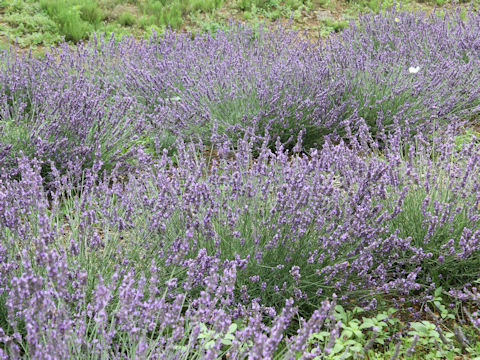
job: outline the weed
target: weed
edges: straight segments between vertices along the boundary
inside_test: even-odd
[[[123,12],[119,17],[117,20],[120,25],[127,26],[131,26],[135,24],[135,18],[132,13],[127,12]]]
[[[72,41],[77,42],[81,40],[87,39],[88,36],[94,29],[92,25],[82,19],[82,12],[80,7],[76,6],[69,0],[41,0],[40,4],[47,13],[59,26],[60,34],[64,36],[67,41]]]

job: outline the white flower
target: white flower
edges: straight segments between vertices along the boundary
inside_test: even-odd
[[[418,67],[409,67],[408,71],[411,73],[418,73],[420,69],[420,66],[416,66]]]

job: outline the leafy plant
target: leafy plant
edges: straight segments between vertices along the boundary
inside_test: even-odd
[[[59,26],[60,34],[64,36],[67,41],[72,41],[77,42],[81,40],[86,39],[93,30],[93,26],[82,19],[82,11],[80,6],[76,5],[70,0],[63,0],[59,1],[53,0],[41,0],[40,4],[47,13]],[[85,16],[89,13],[88,12],[84,12]]]
[[[119,23],[120,24],[124,26],[130,26],[134,25],[135,21],[135,17],[131,13],[127,12],[123,12],[119,17],[117,20]]]
[[[99,7],[96,1],[92,0],[82,0],[80,4],[80,15],[81,19],[95,26],[95,28],[98,28],[104,18],[103,12]]]

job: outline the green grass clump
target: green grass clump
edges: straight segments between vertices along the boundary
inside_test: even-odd
[[[143,26],[154,25],[162,27],[168,26],[174,28],[179,28],[184,22],[186,17],[191,14],[199,11],[207,13],[211,12],[222,4],[224,0],[169,0],[162,0],[158,1],[152,0],[147,0],[141,7],[146,17],[142,22]],[[151,24],[153,19],[154,24]]]
[[[320,25],[318,27],[320,36],[326,36],[332,33],[333,32],[337,33],[342,31],[343,30],[348,26],[348,22],[344,20],[337,20],[330,18],[325,18],[320,21]]]
[[[81,19],[97,27],[100,25],[104,18],[104,15],[102,11],[99,7],[96,1],[92,0],[83,0],[80,6],[80,15]]]
[[[131,26],[135,24],[135,19],[134,15],[128,12],[123,12],[119,17],[117,20],[120,25],[125,26]]]
[[[64,36],[66,41],[71,41],[76,42],[87,39],[89,34],[94,30],[94,26],[82,18],[82,15],[87,18],[87,14],[92,14],[92,12],[82,12],[82,8],[70,0],[41,0],[40,4],[50,17],[52,19],[58,24],[60,35]]]
[[[284,1],[270,0],[237,0],[237,8],[241,10],[244,13],[243,17],[247,20],[256,20],[259,15],[264,17],[272,21],[274,21],[280,18],[288,18],[292,17],[297,21],[300,17],[299,11],[302,9],[307,10],[311,10],[311,1],[305,0],[288,0]]]

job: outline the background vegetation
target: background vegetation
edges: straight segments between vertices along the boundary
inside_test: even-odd
[[[41,52],[43,47],[58,43],[62,38],[73,43],[90,39],[95,32],[119,37],[132,34],[138,38],[149,36],[154,31],[162,31],[168,27],[178,30],[195,32],[202,31],[215,31],[223,27],[227,27],[232,19],[251,24],[267,23],[275,21],[288,22],[291,28],[304,32],[313,39],[323,38],[334,32],[342,31],[357,14],[371,11],[376,12],[394,6],[395,0],[210,0],[0,0],[0,48],[6,47],[9,39],[22,49],[32,48]],[[448,9],[454,3],[449,0],[403,0],[399,2],[407,10],[415,11],[420,10],[428,12],[439,6]],[[461,1],[476,7],[480,4],[479,0]]]

